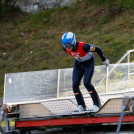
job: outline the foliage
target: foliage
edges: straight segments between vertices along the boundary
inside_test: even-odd
[[[20,8],[18,7],[13,6],[16,4],[14,3],[18,1],[17,0],[13,2],[12,0],[0,0],[0,19],[2,19],[8,15],[10,13],[8,12],[19,11],[20,13]],[[12,3],[11,4],[11,2],[12,2]],[[9,5],[9,3],[10,3],[10,4]]]

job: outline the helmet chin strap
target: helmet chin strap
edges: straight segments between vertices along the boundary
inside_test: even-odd
[[[76,42],[74,47],[74,44],[73,46],[73,50],[76,50],[77,48]]]
[[[73,46],[73,50],[76,50],[76,46],[77,45]]]

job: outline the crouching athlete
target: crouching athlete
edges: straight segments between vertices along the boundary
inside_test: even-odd
[[[95,89],[91,82],[92,77],[94,72],[94,57],[92,53],[93,52],[97,52],[97,53],[100,57],[104,65],[108,66],[109,64],[109,60],[105,58],[105,57],[101,49],[98,47],[94,45],[84,42],[76,42],[75,35],[71,32],[66,32],[62,37],[63,50],[76,59],[74,65],[72,81],[73,79],[73,90],[78,106],[75,112],[79,112],[84,111],[86,110],[86,106],[81,92],[79,87],[82,78],[84,75],[83,83],[84,81],[84,86],[85,86],[92,99],[93,103],[93,107],[88,110],[92,111],[98,111],[101,106],[100,100],[98,94]]]

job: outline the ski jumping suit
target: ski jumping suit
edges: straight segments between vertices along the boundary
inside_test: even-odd
[[[91,83],[91,81],[94,71],[94,57],[92,53],[93,52],[97,52],[97,53],[100,57],[102,61],[105,61],[106,59],[104,55],[103,54],[102,50],[98,47],[91,44],[89,44],[85,42],[76,42],[76,46],[74,47],[72,51],[69,51],[65,48],[62,49],[76,59],[74,65],[72,81],[73,79],[73,90],[76,100],[78,104],[78,105],[82,105],[86,110],[86,106],[81,92],[79,88],[80,83],[83,76],[84,76],[83,83],[84,81],[84,85],[91,96],[94,105],[100,107],[101,105],[99,98],[99,97],[94,87]]]

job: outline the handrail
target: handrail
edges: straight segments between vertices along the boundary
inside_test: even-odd
[[[96,87],[98,87],[104,80],[107,76],[111,74],[111,73],[118,65],[119,64],[120,64],[123,59],[127,56],[129,55],[127,54],[131,54],[129,53],[134,52],[134,48],[133,50],[129,50],[116,62],[115,67],[114,65],[112,69],[111,67],[111,70],[107,73],[109,74],[106,73],[97,85]],[[108,66],[107,69],[108,71]]]
[[[128,50],[116,63],[117,64],[119,64],[129,53],[134,52],[134,48],[133,50]]]

